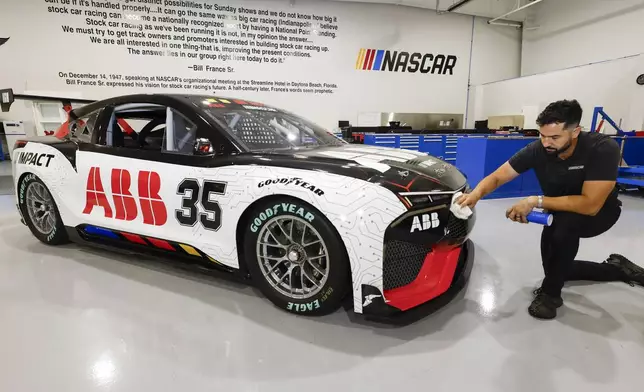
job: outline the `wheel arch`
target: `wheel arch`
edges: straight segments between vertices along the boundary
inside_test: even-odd
[[[30,171],[26,171],[19,174],[15,183],[16,201],[18,211],[21,217],[22,223],[28,226],[34,236],[42,242],[48,245],[58,245],[69,242],[69,237],[65,230],[65,226],[62,218],[60,212],[59,204],[55,195],[51,190],[50,186],[45,181],[42,176],[35,172]],[[50,213],[53,213],[54,217],[51,230],[45,233],[40,228],[36,228],[33,219],[27,211],[29,207],[23,198],[21,189],[24,183],[31,180],[31,183],[39,183],[45,188],[44,191],[48,193],[52,203]]]
[[[15,183],[16,199],[19,202],[20,193],[19,192],[20,185],[28,175],[32,175],[36,177],[40,181],[44,184],[60,210],[61,205],[60,196],[57,192],[53,192],[51,186],[48,182],[43,174],[36,171],[23,171],[19,176]]]
[[[21,173],[15,183],[17,189],[19,185],[23,180],[24,178],[25,177],[30,174],[36,175],[36,174],[30,171],[26,171],[22,173]]]
[[[47,184],[38,174],[31,171],[25,171],[20,174],[18,178],[15,182],[16,202],[19,203],[20,201],[20,186],[21,184],[28,175],[32,175],[34,176],[45,184],[49,190],[49,188]],[[51,196],[54,197],[54,195]]]
[[[285,198],[294,200],[307,206],[325,218],[329,223],[337,237],[338,242],[337,245],[341,247],[348,260],[348,254],[347,249],[338,229],[328,217],[314,205],[301,198],[287,194],[279,193],[265,196],[254,201],[244,210],[238,221],[236,229],[235,238],[239,263],[239,269],[243,271],[244,274],[250,274],[246,263],[247,263],[244,253],[244,238],[243,234],[246,227],[250,222],[253,212],[258,205],[274,200],[283,199]],[[349,273],[351,273],[351,266],[348,262]]]

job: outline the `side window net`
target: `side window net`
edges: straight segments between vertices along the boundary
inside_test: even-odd
[[[264,149],[267,148],[275,148],[288,147],[291,145],[276,134],[269,124],[264,123],[261,119],[248,115],[243,115],[236,113],[230,113],[225,115],[226,120],[229,126],[237,137],[252,148]]]

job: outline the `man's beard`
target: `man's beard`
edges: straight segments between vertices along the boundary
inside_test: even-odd
[[[553,156],[558,155],[568,150],[572,145],[572,140],[569,140],[567,144],[562,147],[558,149],[554,149],[544,148],[547,154]]]

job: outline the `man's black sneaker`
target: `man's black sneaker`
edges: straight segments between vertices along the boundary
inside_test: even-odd
[[[613,265],[619,269],[623,273],[624,277],[624,281],[632,286],[635,284],[640,284],[638,285],[644,286],[644,268],[643,268],[632,262],[625,257],[621,255],[617,254],[611,254],[605,263]]]
[[[536,297],[531,304],[528,309],[529,314],[534,317],[540,319],[552,319],[556,317],[557,312],[557,308],[561,306],[563,303],[562,299],[549,296],[547,293],[540,292]]]
[[[557,308],[561,307],[563,305],[563,301],[562,298],[549,297],[552,298],[553,298],[555,302]],[[536,298],[539,294],[543,293],[543,291],[541,287],[537,288],[538,289],[533,290],[533,294],[535,297]]]

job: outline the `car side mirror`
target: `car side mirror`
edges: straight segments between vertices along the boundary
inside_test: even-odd
[[[195,155],[208,155],[213,153],[213,148],[212,144],[209,139],[205,138],[198,138],[197,140],[196,138],[194,145],[194,149]]]

